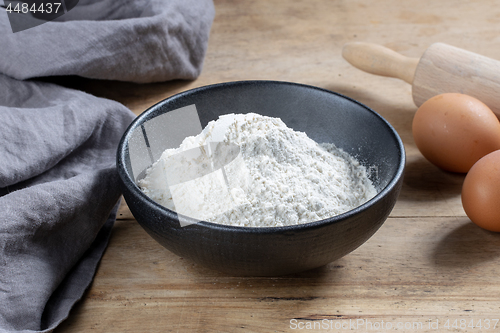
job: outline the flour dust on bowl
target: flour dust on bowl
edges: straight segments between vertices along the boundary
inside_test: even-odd
[[[152,237],[172,252],[205,266],[233,275],[274,276],[294,273],[323,266],[349,253],[361,245],[377,231],[393,209],[401,187],[405,161],[404,149],[400,138],[387,121],[367,107],[347,97],[315,87],[292,83],[271,81],[243,81],[218,84],[190,90],[168,98],[147,110],[134,121],[123,136],[117,155],[117,165],[124,197],[135,218]],[[323,207],[331,207],[331,197],[322,197],[304,182],[294,181],[304,169],[310,182],[320,184],[327,193],[335,181],[327,170],[340,168],[342,159],[355,175],[365,173],[375,192],[338,214]],[[302,169],[283,171],[280,163],[267,161],[268,141],[275,142],[270,154],[276,157],[280,151],[277,147],[283,147],[282,159],[299,159],[308,163],[291,163],[292,167],[299,165]],[[356,176],[353,183],[344,183],[346,199],[362,197],[369,188],[362,178]],[[230,124],[242,124],[246,131],[221,131],[213,130],[214,120],[230,119]],[[248,127],[254,126],[253,135],[267,126],[273,129],[275,124],[278,130],[272,134],[266,128],[264,141],[255,138],[242,141],[240,137],[249,133]],[[190,180],[205,177],[211,185],[193,191]],[[223,151],[221,159],[203,160],[206,152]],[[264,158],[267,167],[253,163],[249,157]],[[285,204],[280,206],[279,197],[294,204],[297,214]],[[216,199],[208,205],[198,202],[199,197]],[[168,165],[168,159],[161,162],[162,154],[174,159],[174,167]],[[265,178],[267,169],[270,177],[259,184],[249,180]],[[308,202],[296,197],[305,193],[312,197]],[[170,203],[162,201],[165,186],[170,189],[166,196]],[[227,208],[230,201],[234,205],[220,214],[219,206]],[[303,212],[299,204],[315,206]],[[231,193],[229,201],[225,202],[224,191]],[[283,182],[291,182],[300,187],[284,186]],[[155,171],[165,179],[162,186],[160,176],[153,178]],[[197,215],[200,206],[205,207],[204,214]],[[313,173],[312,164],[323,173]],[[272,174],[281,171],[293,177]],[[230,165],[236,166],[237,173],[231,173]],[[251,174],[260,166],[262,174]],[[254,210],[240,210],[245,204]],[[234,133],[232,141],[227,139],[229,132]],[[242,122],[235,122],[233,117],[242,117]],[[200,133],[210,134],[200,141]],[[247,196],[241,196],[242,189],[247,191]],[[316,143],[326,143],[321,149]],[[221,186],[214,186],[219,178]],[[266,153],[255,154],[256,149]],[[226,190],[223,185],[232,184]]]

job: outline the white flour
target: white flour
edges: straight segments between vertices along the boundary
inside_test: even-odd
[[[224,115],[209,123],[199,136],[186,138],[178,149],[167,149],[158,161],[147,170],[146,177],[138,182],[141,189],[153,200],[179,213],[201,220],[236,226],[259,227],[271,227],[291,225],[321,220],[353,209],[375,196],[376,190],[366,175],[366,170],[359,162],[332,144],[318,144],[301,132],[296,132],[286,126],[280,119],[253,114]],[[216,143],[220,143],[216,152]]]

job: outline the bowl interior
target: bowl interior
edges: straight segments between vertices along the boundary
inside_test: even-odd
[[[297,131],[305,132],[312,139],[319,143],[333,143],[359,160],[367,169],[368,175],[379,193],[396,180],[396,176],[402,172],[404,161],[404,152],[401,140],[389,123],[369,108],[349,98],[333,92],[309,86],[291,83],[268,81],[245,81],[226,83],[194,89],[171,97],[153,106],[136,119],[125,134],[118,153],[118,162],[122,161],[130,184],[134,184],[143,176],[146,169],[157,160],[165,149],[178,147],[186,136],[196,135],[212,120],[216,120],[221,114],[236,113],[257,113],[262,115],[281,118],[287,126]]]

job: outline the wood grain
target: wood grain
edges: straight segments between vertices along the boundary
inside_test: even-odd
[[[392,50],[377,44],[362,42],[351,42],[344,45],[342,51],[342,56],[352,65],[364,71],[372,74],[397,78],[401,79],[410,84],[413,84],[416,69],[419,62],[419,58],[412,58],[406,57]]]
[[[334,326],[358,320],[374,323],[422,323],[422,327],[404,328],[397,332],[489,332],[483,328],[444,329],[445,320],[480,320],[498,318],[500,313],[500,235],[479,229],[468,220],[461,206],[460,191],[464,176],[445,172],[428,163],[416,149],[411,132],[411,123],[416,107],[412,101],[411,86],[399,80],[367,74],[352,66],[341,57],[342,46],[347,42],[362,41],[380,44],[406,56],[419,58],[432,43],[443,42],[500,60],[500,8],[496,1],[467,2],[422,0],[418,2],[397,1],[261,0],[246,1],[215,0],[216,12],[203,72],[197,80],[142,85],[75,78],[60,79],[64,84],[121,102],[138,114],[161,99],[188,89],[218,82],[252,79],[284,80],[309,84],[342,93],[371,107],[389,121],[402,137],[407,153],[407,168],[401,195],[390,217],[374,236],[354,252],[337,261],[319,269],[291,276],[271,278],[246,278],[226,276],[194,264],[167,251],[150,238],[135,221],[123,202],[110,242],[91,287],[56,332],[293,332],[293,320],[317,329],[309,331],[351,332],[382,331],[364,326],[338,328]],[[324,320],[333,326],[319,329]],[[439,331],[428,326],[438,321]]]
[[[475,97],[490,107],[490,109],[500,118],[500,62],[496,60],[442,43],[434,43],[426,50],[417,67],[413,84],[413,98],[416,105],[419,106],[430,98],[441,93],[454,92],[458,92]]]

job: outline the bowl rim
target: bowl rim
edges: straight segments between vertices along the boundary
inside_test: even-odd
[[[297,231],[305,229],[314,229],[322,227],[326,225],[339,223],[354,216],[360,212],[373,206],[389,193],[396,186],[403,176],[406,162],[406,157],[404,145],[398,133],[388,121],[375,111],[369,107],[347,96],[327,89],[305,84],[293,82],[273,80],[241,80],[239,81],[231,81],[207,85],[191,89],[175,94],[160,101],[149,107],[134,119],[123,134],[118,146],[116,158],[116,164],[118,173],[123,185],[142,201],[144,201],[160,211],[165,215],[174,220],[178,220],[177,213],[157,203],[142,192],[138,186],[127,171],[124,163],[125,155],[125,146],[127,145],[133,131],[147,119],[149,115],[163,105],[172,101],[194,93],[217,88],[245,85],[259,84],[284,85],[292,85],[296,87],[316,90],[340,97],[360,106],[367,111],[375,115],[388,129],[390,133],[396,141],[399,153],[399,163],[395,175],[385,187],[372,198],[364,203],[350,210],[340,214],[320,220],[306,223],[285,226],[267,227],[249,227],[228,225],[205,221],[199,221],[181,228],[189,228],[194,225],[198,225],[211,229],[216,229],[220,231],[251,233],[262,233],[271,234]],[[195,220],[187,216],[182,216],[187,220]]]

